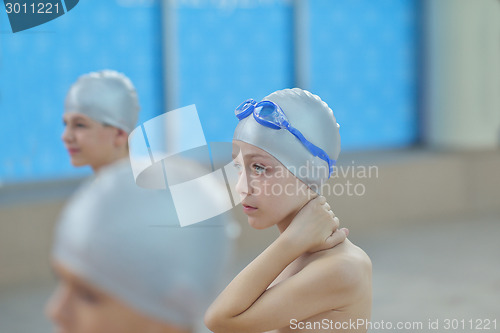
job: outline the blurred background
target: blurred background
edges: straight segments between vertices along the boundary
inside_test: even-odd
[[[331,180],[335,184],[360,184],[363,194],[333,193],[327,197],[342,224],[351,230],[350,239],[368,253],[373,261],[374,283],[373,321],[422,322],[426,332],[429,319],[491,319],[500,327],[500,267],[497,259],[500,247],[500,0],[199,0],[85,0],[60,18],[22,32],[12,33],[6,12],[0,11],[0,332],[51,332],[51,326],[43,316],[43,306],[55,285],[48,262],[54,224],[67,198],[90,173],[90,169],[72,167],[61,141],[63,103],[68,88],[83,73],[110,68],[127,74],[136,86],[141,104],[140,123],[181,106],[196,104],[207,142],[230,141],[237,122],[232,110],[246,98],[261,99],[275,90],[294,87],[310,90],[330,105],[341,127],[342,149],[338,164],[346,168],[374,166],[378,172],[366,177],[349,171]],[[228,280],[273,240],[276,230],[253,231],[248,226],[238,206],[234,211],[243,228]]]

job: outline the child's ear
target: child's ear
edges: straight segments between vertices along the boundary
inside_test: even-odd
[[[117,133],[115,138],[115,142],[116,146],[120,147],[128,144],[128,133],[122,129],[117,129]]]

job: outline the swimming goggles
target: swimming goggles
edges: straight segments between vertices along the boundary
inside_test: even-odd
[[[235,115],[240,121],[249,116],[252,112],[256,121],[260,124],[269,128],[276,129],[276,130],[285,129],[295,136],[308,150],[312,154],[322,159],[329,164],[329,179],[333,171],[333,167],[336,163],[336,160],[332,160],[325,151],[308,141],[299,130],[290,125],[288,119],[280,106],[273,102],[269,101],[262,101],[257,103],[254,99],[248,99],[240,104],[235,110]]]

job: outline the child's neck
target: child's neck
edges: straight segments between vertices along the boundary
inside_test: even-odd
[[[286,230],[293,220],[294,216],[295,218],[296,213],[288,216],[283,219],[283,220],[276,224],[277,227],[280,233],[280,234],[284,232]]]

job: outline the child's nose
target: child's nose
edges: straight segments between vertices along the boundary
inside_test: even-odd
[[[69,314],[70,292],[65,287],[59,286],[48,301],[45,307],[45,313],[48,318],[55,324],[60,325],[67,323],[69,319]]]
[[[69,126],[66,126],[61,136],[62,141],[66,143],[68,143],[72,141],[74,137],[73,138],[73,134]]]
[[[250,194],[251,191],[250,180],[247,176],[247,174],[244,168],[241,169],[243,170],[239,173],[238,177],[238,181],[235,188],[238,193],[240,196],[244,196]]]

